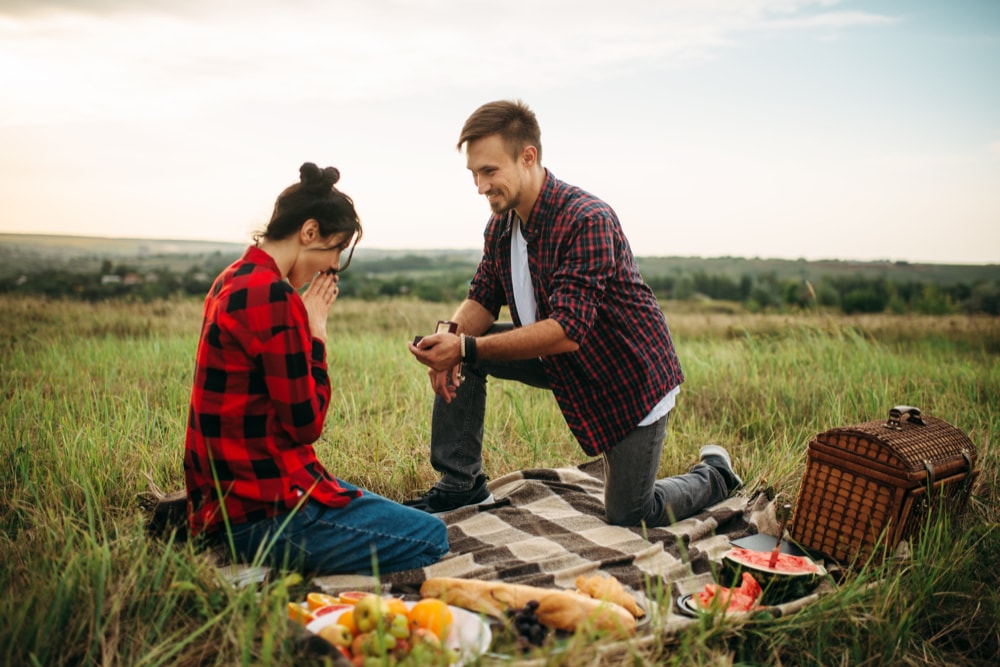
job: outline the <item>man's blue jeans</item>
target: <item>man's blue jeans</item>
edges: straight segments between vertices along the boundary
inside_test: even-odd
[[[294,569],[317,575],[344,573],[372,574],[375,561],[380,574],[427,566],[439,560],[448,550],[447,528],[439,518],[416,509],[404,506],[365,490],[359,498],[353,498],[345,508],[332,508],[314,501],[308,501],[296,511],[257,522],[232,526],[231,532],[238,560],[252,563],[260,553],[262,563],[275,567]],[[351,490],[358,488],[338,479],[343,488]],[[228,548],[223,535],[223,544]]]
[[[649,426],[637,427],[605,454],[605,507],[607,520],[614,525],[637,526],[644,522],[647,527],[664,526],[692,515],[728,497],[726,484],[721,474],[709,465],[698,463],[685,474],[658,480],[657,476],[668,417],[664,417]],[[436,486],[445,491],[467,491],[473,486],[476,476],[482,472],[482,449],[487,393],[487,377],[519,381],[534,387],[550,389],[541,361],[533,360],[506,362],[482,360],[465,368],[465,378],[451,404],[435,395],[431,423],[431,465],[442,475]],[[499,324],[491,328],[486,335],[511,329],[511,324]]]

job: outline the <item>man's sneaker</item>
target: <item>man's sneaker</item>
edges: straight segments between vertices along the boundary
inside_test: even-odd
[[[743,483],[742,479],[733,471],[730,456],[725,448],[718,445],[710,444],[702,447],[699,452],[699,456],[700,462],[708,465],[718,470],[722,475],[726,484],[727,490],[730,494],[742,487]]]
[[[415,499],[406,501],[402,504],[433,514],[439,514],[459,509],[466,506],[487,504],[495,501],[487,485],[488,478],[483,474],[479,474],[471,490],[456,492],[446,491],[433,487],[426,493]]]

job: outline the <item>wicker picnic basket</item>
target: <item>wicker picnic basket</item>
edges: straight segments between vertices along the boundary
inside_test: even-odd
[[[819,433],[809,444],[807,464],[796,503],[790,535],[795,542],[813,555],[831,559],[844,566],[860,566],[871,560],[879,561],[902,541],[917,535],[930,515],[939,508],[956,515],[965,508],[976,473],[976,447],[966,435],[946,421],[921,415],[918,408],[902,405],[891,409],[887,420],[876,420]]]

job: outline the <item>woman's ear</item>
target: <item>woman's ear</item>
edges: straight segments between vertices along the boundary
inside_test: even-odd
[[[301,226],[299,233],[300,240],[302,244],[307,245],[312,243],[319,239],[319,226],[317,220],[310,218]]]

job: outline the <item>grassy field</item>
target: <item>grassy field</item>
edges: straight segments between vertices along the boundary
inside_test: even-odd
[[[146,472],[164,489],[182,488],[183,429],[201,312],[196,299],[139,304],[89,304],[0,297],[0,456],[0,591],[0,665],[303,665],[285,620],[285,604],[302,593],[290,580],[276,579],[262,591],[234,590],[221,582],[203,554],[186,545],[148,539],[136,499],[147,488]],[[805,445],[816,432],[883,416],[893,404],[912,404],[959,427],[978,445],[981,475],[967,514],[957,525],[939,519],[913,547],[913,560],[864,572],[798,614],[778,619],[757,618],[695,625],[653,656],[635,654],[628,664],[905,665],[992,665],[1000,649],[1000,520],[997,436],[1000,426],[1000,320],[964,318],[780,316],[709,314],[665,304],[688,379],[671,422],[660,473],[671,474],[687,469],[702,443],[726,444],[749,487],[764,482],[793,499],[805,465]],[[409,356],[404,342],[450,313],[453,307],[405,301],[367,303],[346,301],[336,304],[329,325],[329,361],[335,392],[318,456],[336,475],[399,501],[425,489],[436,478],[426,459],[431,394],[423,371]],[[498,382],[491,395],[485,448],[486,470],[493,478],[515,469],[581,463],[584,458],[548,394]],[[583,657],[570,653],[550,662],[575,666]]]

